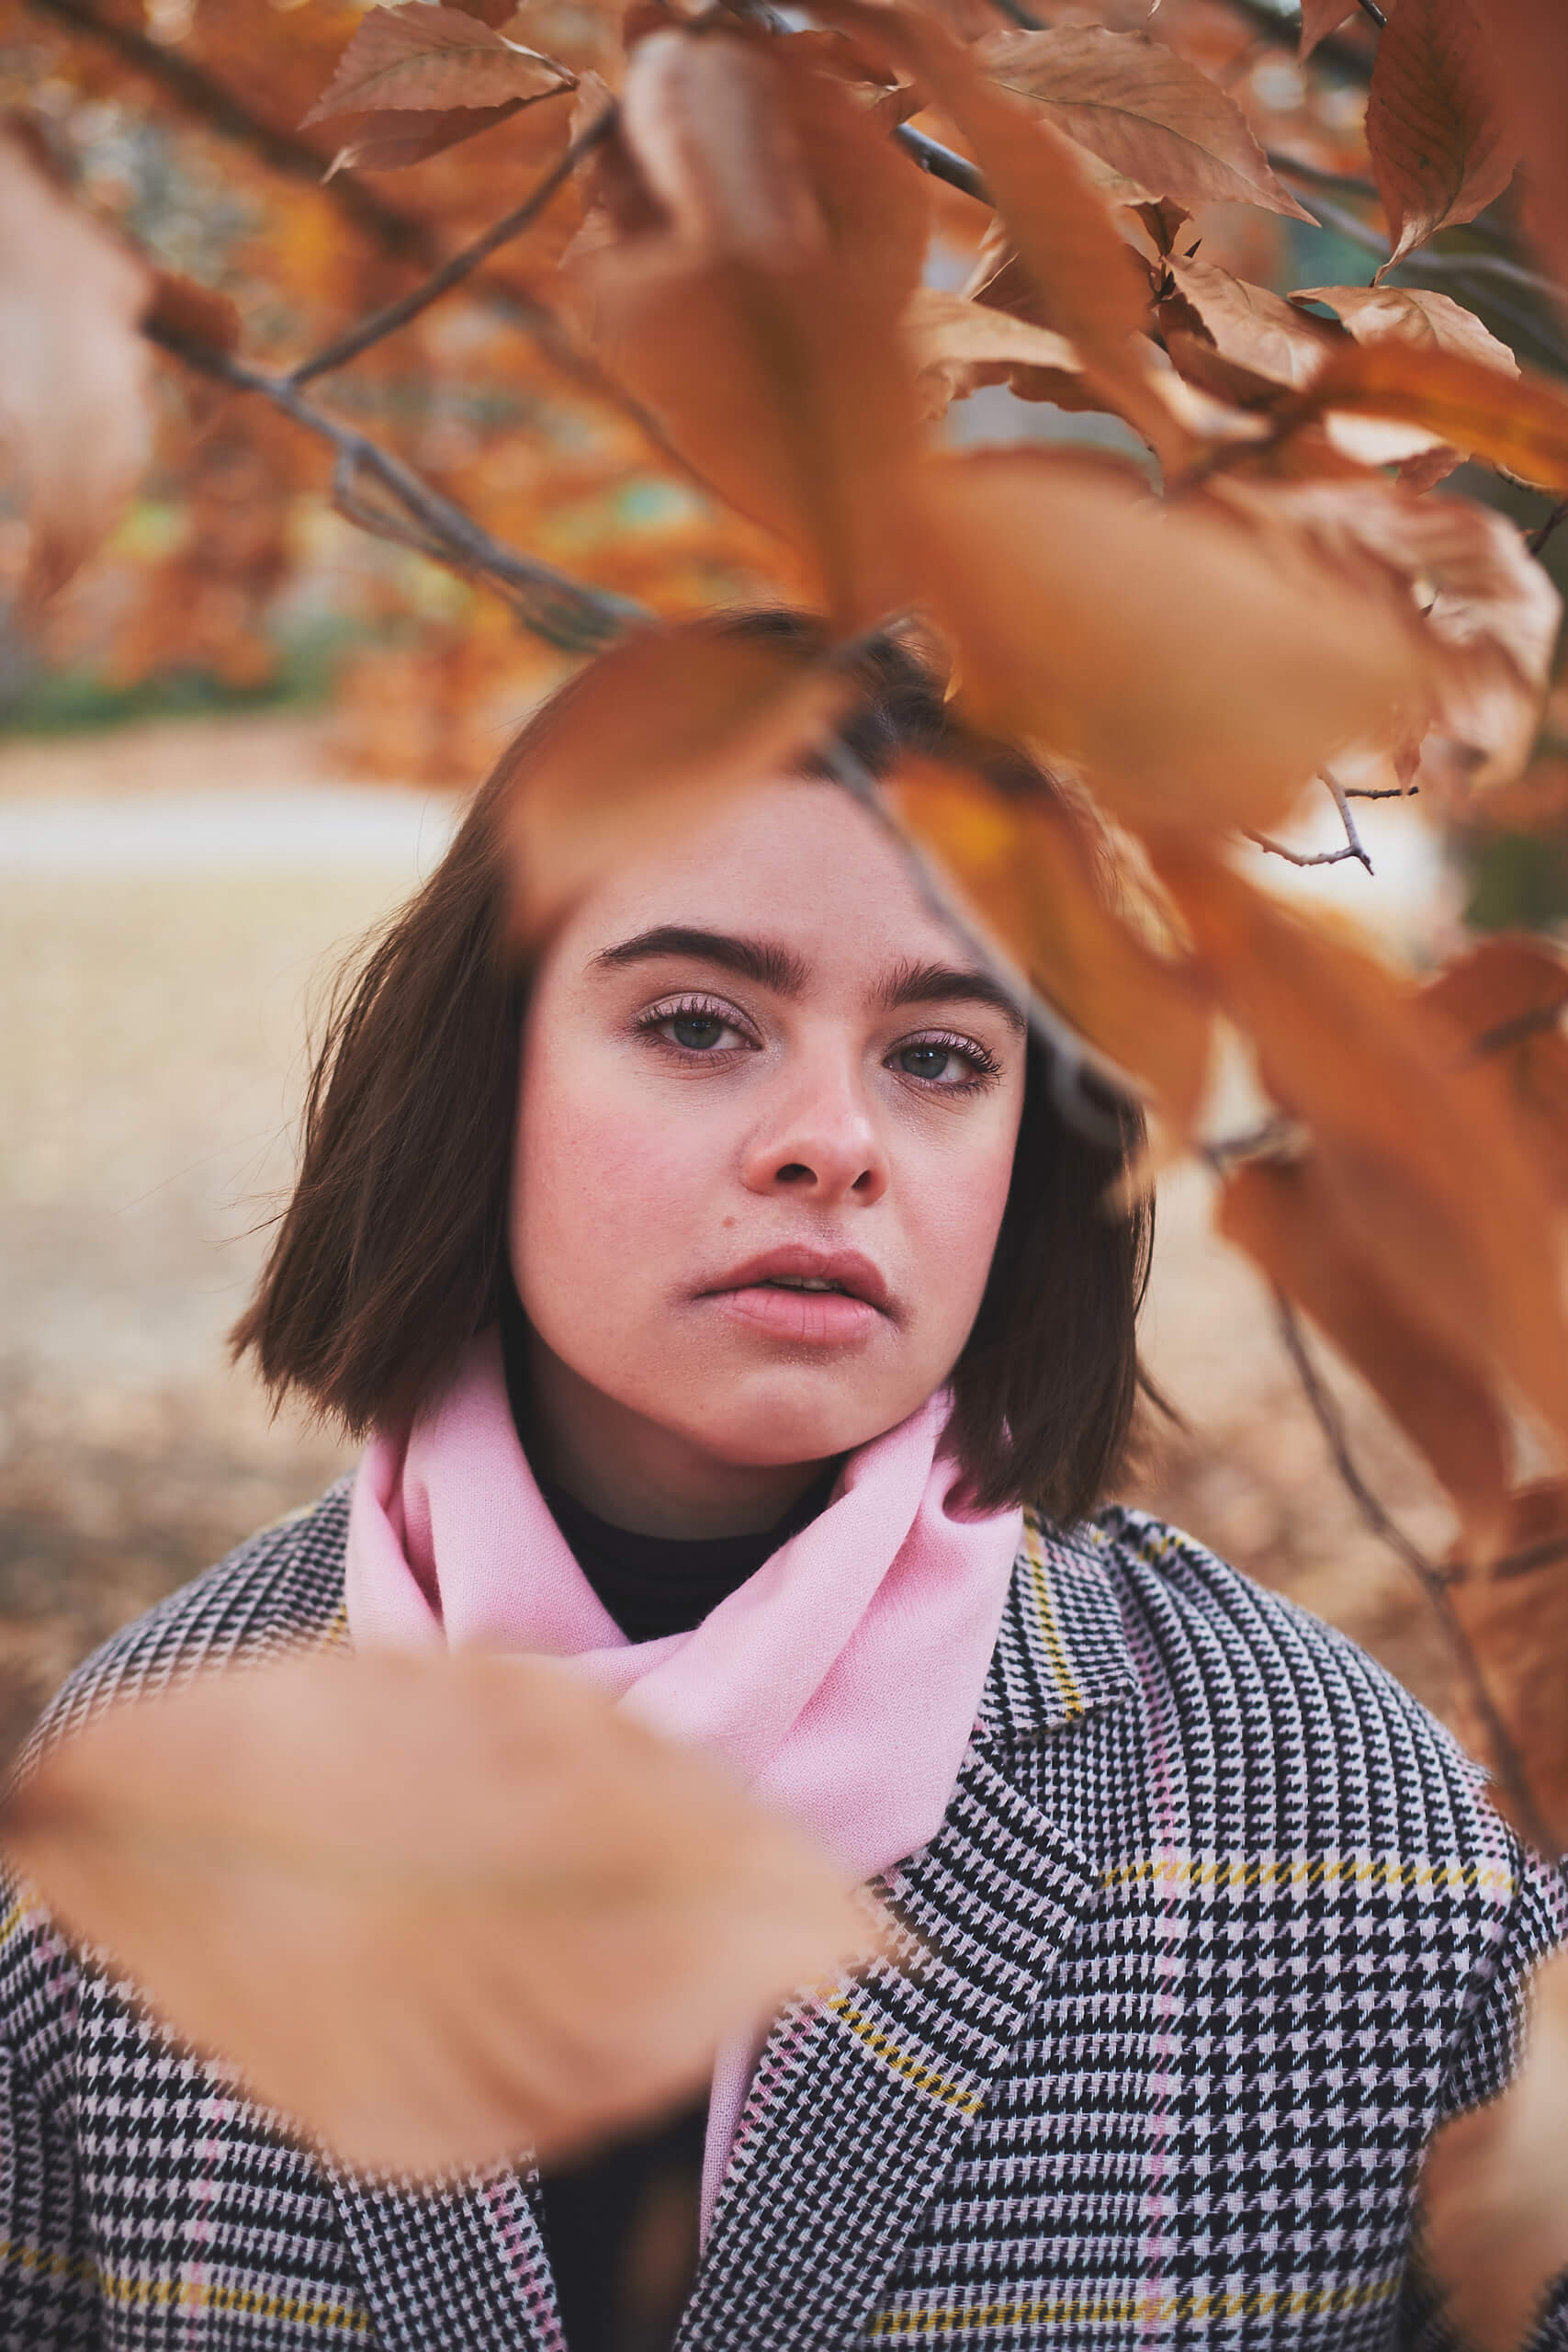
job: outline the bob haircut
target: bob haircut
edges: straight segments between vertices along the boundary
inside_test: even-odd
[[[505,1240],[526,978],[506,949],[505,806],[559,715],[596,685],[592,661],[532,716],[476,796],[440,866],[341,975],[306,1093],[301,1167],[253,1301],[231,1335],[236,1357],[250,1351],[276,1400],[294,1389],[352,1433],[402,1425],[452,1377],[468,1341],[500,1314],[512,1286]],[[987,1289],[953,1375],[953,1442],[981,1508],[1027,1503],[1064,1525],[1095,1506],[1122,1459],[1139,1382],[1134,1336],[1153,1233],[1148,1205],[1113,1216],[1105,1200],[1142,1137],[1134,1106],[1097,1091],[1089,1117],[1071,1117],[1054,1056],[1032,1037],[1013,1173]],[[839,733],[872,775],[885,774],[904,752],[969,761],[1005,790],[1055,788],[1021,752],[966,735],[946,709],[940,678],[900,642],[879,637],[856,647],[847,662],[855,695]],[[800,614],[760,609],[682,625],[796,649],[804,665],[828,650],[820,627]]]

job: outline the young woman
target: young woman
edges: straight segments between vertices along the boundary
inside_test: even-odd
[[[1136,1511],[1100,1506],[1128,1426],[1147,1228],[1104,1211],[1133,1116],[1069,1117],[1014,1002],[928,904],[874,818],[820,775],[778,775],[612,869],[564,916],[524,983],[507,967],[502,813],[553,718],[547,709],[479,797],[440,870],[370,953],[315,1073],[299,1185],[240,1339],[276,1390],[294,1387],[371,1438],[359,1475],[156,1610],[84,1668],[54,1708],[49,1738],[113,1695],[308,1636],[491,1644],[589,1657],[681,1736],[705,1741],[887,1892],[928,1956],[787,2010],[754,2063],[721,2064],[705,2107],[562,2177],[503,2170],[437,2196],[353,2180],[315,2161],[150,2027],[24,1903],[0,1930],[0,2345],[285,2351],[344,2340],[409,2352],[570,2352],[677,2343],[691,2352],[820,2352],[869,2345],[1355,2346],[1437,2337],[1412,2248],[1415,2173],[1433,2128],[1506,2080],[1526,1972],[1564,1930],[1551,1874],[1520,1852],[1443,1732],[1352,1645]],[[908,657],[884,644],[860,661],[849,736],[869,766],[951,743],[940,694]],[[648,2282],[647,2216],[695,2213],[705,2163],[704,2246]],[[777,619],[739,623],[808,652],[809,630]],[[1568,2293],[1545,2326],[1568,2342]]]

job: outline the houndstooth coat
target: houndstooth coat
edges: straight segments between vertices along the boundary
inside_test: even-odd
[[[1357,2347],[1438,2341],[1411,2261],[1411,2181],[1421,2146],[1439,2117],[1490,2097],[1511,2070],[1522,1972],[1565,1931],[1561,1883],[1520,1854],[1452,1744],[1400,1689],[1346,1641],[1145,1516],[1114,1510],[1067,1537],[1027,1536],[973,1741],[942,1831],[893,1876],[892,1898],[930,1954],[918,1974],[882,1973],[784,2012],[765,2046],[680,2341],[681,2352],[842,2352],[896,2343],[988,2352],[1147,2352],[1151,2346]],[[0,2343],[10,2352],[315,2352],[333,2343],[406,2352],[562,2352],[532,2180],[504,2168],[440,2197],[375,2188],[324,2169],[136,2017],[112,1981],[74,1957],[25,1892],[0,1894]],[[347,1495],[340,1487],[310,1512],[264,1534],[110,1643],[67,1684],[39,1735],[51,1740],[108,1699],[209,1665],[341,1634]],[[1544,2318],[1540,2343],[1568,2346],[1568,2284]]]

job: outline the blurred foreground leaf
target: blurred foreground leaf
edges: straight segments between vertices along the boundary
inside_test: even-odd
[[[26,520],[28,544],[19,586],[24,602],[39,603],[65,582],[112,528],[148,458],[151,445],[150,350],[137,331],[153,292],[153,271],[123,240],[83,211],[55,174],[39,139],[13,123],[0,134],[0,480],[11,476]]]
[[[671,633],[656,627],[638,632],[601,658],[590,693],[566,700],[553,711],[548,733],[520,765],[506,814],[514,860],[513,922],[525,943],[541,938],[602,874],[761,780],[792,773],[819,742],[849,695],[848,682],[827,663],[804,663],[797,650],[759,639]]]
[[[558,2158],[695,2093],[724,2038],[762,2023],[790,1992],[872,1956],[870,1913],[794,1824],[756,1805],[705,1758],[655,1736],[562,1664],[528,1658],[315,1656],[265,1668],[197,1678],[177,1691],[114,1708],[54,1751],[0,1815],[0,1838],[73,1936],[112,1955],[175,2033],[238,2073],[246,2088],[347,2164],[418,2177],[536,2152]]]
[[[1427,2156],[1421,2187],[1427,2262],[1446,2293],[1446,2315],[1475,2352],[1513,2352],[1527,2341],[1548,2284],[1568,2266],[1568,1955],[1552,1958],[1536,1975],[1524,2065],[1501,2098],[1445,2126]]]

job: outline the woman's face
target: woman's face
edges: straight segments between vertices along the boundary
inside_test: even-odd
[[[552,1383],[570,1390],[574,1419],[604,1399],[606,1442],[740,1469],[817,1463],[878,1436],[913,1412],[951,1373],[980,1304],[1006,1199],[1023,1092],[1025,1035],[1017,1011],[921,897],[897,850],[872,820],[835,786],[790,779],[749,791],[663,850],[630,859],[597,888],[557,933],[535,979],[525,1026],[510,1233],[513,1273],[537,1343],[547,1423]]]

